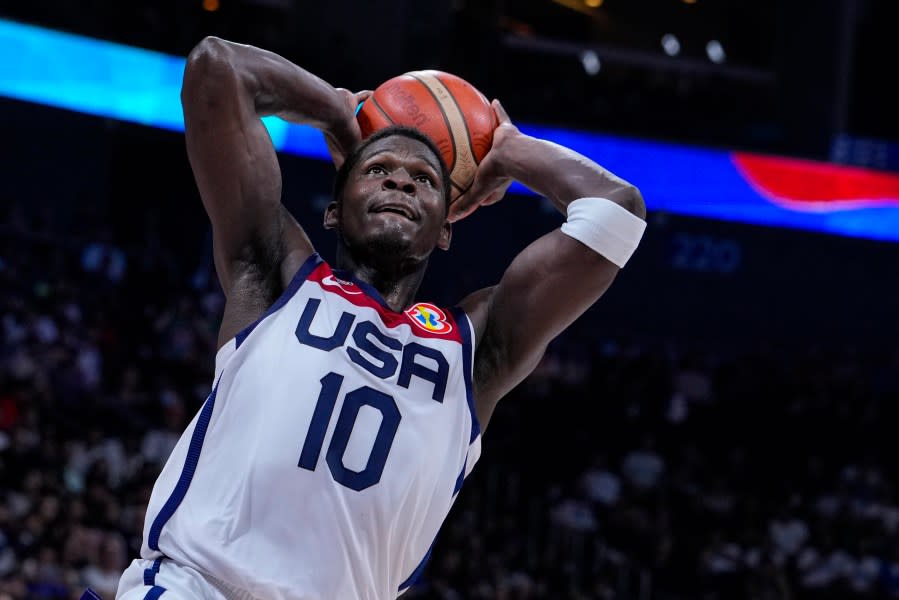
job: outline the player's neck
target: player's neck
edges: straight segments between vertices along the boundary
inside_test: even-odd
[[[338,248],[337,255],[337,268],[350,273],[357,279],[370,285],[375,288],[389,307],[396,312],[401,312],[411,305],[423,279],[427,264],[427,260],[404,264],[400,261],[385,261],[381,264],[356,257],[341,244]]]

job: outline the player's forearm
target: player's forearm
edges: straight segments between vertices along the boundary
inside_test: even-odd
[[[307,124],[338,135],[346,119],[346,109],[342,98],[335,88],[318,77],[274,53],[248,45],[239,44],[208,36],[196,46],[189,55],[185,72],[184,90],[186,94],[211,97],[224,94],[239,94],[251,104],[259,116],[275,115],[295,123]]]
[[[521,134],[511,137],[504,146],[503,160],[505,174],[550,200],[564,214],[569,203],[582,197],[603,197],[617,203],[641,218],[645,218],[645,207],[641,194],[636,187],[605,169],[588,158],[563,146],[544,140]]]

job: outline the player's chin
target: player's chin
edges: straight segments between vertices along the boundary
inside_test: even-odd
[[[436,242],[432,243],[423,236],[421,231],[416,230],[412,231],[402,228],[383,228],[366,236],[365,245],[371,253],[385,260],[398,263],[416,262],[426,258],[434,249]]]
[[[391,227],[389,228],[382,228],[371,232],[366,236],[365,245],[373,251],[380,255],[395,257],[404,257],[410,254],[414,245],[414,235],[410,232]]]
[[[387,242],[413,244],[416,238],[421,235],[421,223],[392,213],[375,213],[372,220],[366,224],[365,237],[371,240],[383,240]]]

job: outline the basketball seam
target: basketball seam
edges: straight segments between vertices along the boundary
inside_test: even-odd
[[[454,95],[450,92],[450,98],[456,106],[462,116],[462,124],[465,129],[465,133],[468,140],[468,146],[471,152],[470,152],[475,165],[479,165],[479,162],[474,152],[472,135],[468,126],[468,122],[465,117],[465,113]],[[448,92],[449,88],[447,88]]]
[[[453,132],[452,125],[449,120],[448,116],[444,110],[440,100],[433,91],[428,84],[423,81],[419,76],[413,72],[406,74],[412,77],[424,87],[432,97],[440,110],[443,117],[453,150],[453,164],[448,167],[449,174],[451,175],[456,163],[458,156],[458,152],[455,139]]]
[[[418,72],[408,73],[425,86],[435,99],[440,107],[448,128],[454,147],[454,164],[451,170],[451,174],[462,155],[456,142],[456,130],[453,126],[452,120],[443,107],[432,87],[440,87],[452,101],[458,113],[458,120],[461,124],[467,143],[467,155],[476,169],[479,164],[474,155],[470,130],[466,120],[466,116],[449,87],[438,77],[430,75],[418,75]],[[459,185],[455,186],[461,190],[464,189]],[[459,135],[463,135],[463,131],[459,131]]]
[[[391,125],[394,125],[395,123],[391,117],[387,113],[380,105],[376,99],[374,95],[369,98],[373,103],[373,105],[384,117]]]
[[[465,114],[454,95],[450,93],[450,97],[462,116],[462,123],[465,128],[466,134],[468,141],[468,147],[473,161],[476,166],[479,166],[479,162],[474,152],[473,141]],[[460,195],[465,193],[471,188],[471,184],[464,189],[460,186],[454,183],[454,184],[460,191]],[[448,87],[446,91],[449,91]]]

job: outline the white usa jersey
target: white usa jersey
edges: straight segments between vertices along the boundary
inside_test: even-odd
[[[480,430],[474,411],[471,382],[474,342],[470,320],[460,309],[446,311],[422,302],[401,313],[391,311],[373,288],[331,268],[314,253],[303,265],[279,300],[259,319],[218,350],[213,391],[182,436],[154,486],[146,517],[142,557],[168,557],[260,598],[316,600],[395,598],[419,577],[439,529],[480,452]]]

